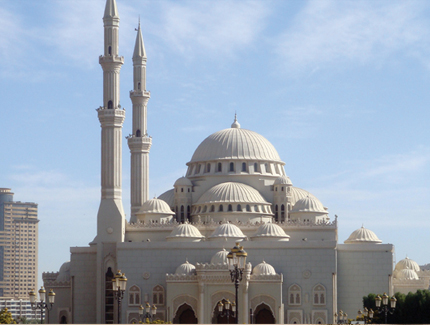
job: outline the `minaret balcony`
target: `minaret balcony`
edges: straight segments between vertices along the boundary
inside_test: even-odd
[[[137,137],[133,135],[130,135],[126,137],[129,147],[132,152],[143,152],[141,153],[149,152],[149,150],[152,144],[152,138],[148,136]]]
[[[150,97],[150,93],[149,91],[139,90],[131,90],[130,93],[130,97]]]
[[[99,62],[100,64],[107,63],[117,63],[124,64],[124,58],[125,57],[116,55],[114,56],[110,55],[106,56],[100,55],[99,58]]]

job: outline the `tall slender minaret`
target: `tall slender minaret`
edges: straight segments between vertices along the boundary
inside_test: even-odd
[[[114,242],[123,241],[124,237],[125,222],[125,218],[122,201],[122,127],[125,116],[125,112],[120,105],[120,69],[124,62],[124,58],[118,55],[119,40],[119,19],[116,2],[115,0],[107,0],[103,19],[104,25],[104,55],[100,56],[99,62],[103,70],[103,106],[97,109],[101,127],[101,201],[98,214],[97,242]]]
[[[153,140],[147,134],[147,104],[150,97],[150,92],[146,90],[146,53],[144,45],[139,21],[133,57],[133,89],[130,93],[130,97],[133,105],[133,126],[132,134],[127,138],[131,154],[131,215],[130,222],[136,222],[136,214],[144,202],[148,200],[149,180],[149,151]]]

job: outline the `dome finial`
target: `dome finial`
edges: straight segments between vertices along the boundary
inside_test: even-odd
[[[240,128],[240,125],[237,120],[237,115],[235,111],[235,116],[233,124],[232,123],[231,128]]]

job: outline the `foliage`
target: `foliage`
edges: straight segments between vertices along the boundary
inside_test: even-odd
[[[167,322],[167,323],[163,321],[158,319],[153,321],[150,321],[149,318],[146,318],[146,320],[144,322],[140,321],[139,324],[171,324],[171,322]]]
[[[397,300],[396,307],[393,314],[388,313],[387,321],[391,324],[430,324],[430,290],[418,290],[414,293],[410,292],[406,295],[401,293],[396,293],[395,296]],[[375,313],[372,323],[377,324],[381,324],[385,322],[385,317],[383,312],[377,312],[377,309],[375,305],[375,300],[376,294],[371,294],[363,297],[363,305],[369,309],[373,309]]]
[[[0,311],[0,323],[3,324],[16,324],[15,320],[13,319],[12,314],[7,310],[9,309],[5,308]]]

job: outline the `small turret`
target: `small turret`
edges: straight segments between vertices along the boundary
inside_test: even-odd
[[[134,51],[133,56],[133,61],[138,60],[146,59],[146,53],[143,40],[141,29],[140,21],[139,21],[136,39]]]

